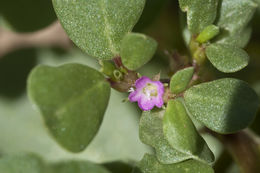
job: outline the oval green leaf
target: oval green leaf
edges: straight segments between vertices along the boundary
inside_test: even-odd
[[[219,12],[219,16],[217,22],[216,22],[218,26],[231,33],[235,32],[239,30],[243,30],[247,25],[253,16],[254,13],[257,7],[257,5],[254,1],[250,0],[222,0],[220,5]]]
[[[220,71],[226,73],[231,73],[236,72],[242,69],[248,65],[249,61],[249,57],[247,53],[242,49],[232,45],[226,44],[215,43],[210,45],[206,48],[206,54],[209,60],[213,65],[216,68]]]
[[[143,34],[133,33],[128,33],[124,38],[122,42],[120,54],[122,59],[122,63],[129,69],[132,70],[136,70],[146,64],[153,56],[156,51],[157,47],[157,43],[154,39]]]
[[[249,85],[241,80],[229,78],[224,78],[226,79],[222,79],[206,83],[200,84],[189,89],[185,92],[184,96],[188,110],[192,115],[193,117],[202,123],[207,127],[212,130],[223,134],[234,133],[247,127],[250,125],[254,118],[259,105],[259,100],[257,95],[253,89],[251,89]]]
[[[155,148],[156,152],[156,156],[159,161],[164,164],[170,164],[180,162],[186,160],[190,158],[190,156],[178,151],[172,147],[166,139],[163,133],[163,116],[165,112],[166,111],[160,110],[152,110],[154,111],[149,111],[143,112],[142,116],[140,120],[139,131],[139,135],[142,142]]]
[[[185,91],[185,90],[188,86],[193,76],[194,71],[194,67],[190,67],[186,68],[176,72],[172,77],[170,83],[170,89],[172,93],[177,94],[181,93],[181,92]]]
[[[208,165],[195,160],[188,160],[183,162],[172,164],[162,164],[157,161],[156,157],[152,155],[146,154],[143,158],[139,164],[139,166],[142,171],[142,173],[214,173],[214,172],[213,168]]]
[[[188,28],[193,34],[197,34],[202,32],[206,27],[212,24],[215,20],[217,12],[218,0],[195,0],[197,1],[191,0],[179,0],[179,3],[182,10],[183,11],[187,12],[187,18]]]
[[[106,169],[106,168],[101,165],[99,165],[86,161],[65,161],[67,162],[62,162],[51,165],[51,167],[49,173],[112,173]]]
[[[122,39],[127,33],[131,32],[132,29],[137,22],[143,10],[145,4],[145,0],[79,0],[75,1],[69,0],[53,0],[53,4],[58,17],[61,23],[74,43],[83,50],[90,55],[99,59],[105,60],[106,59],[111,59],[119,55],[120,48]]]
[[[101,73],[89,67],[78,64],[67,64],[59,67],[38,66],[30,74],[28,82],[28,91],[30,99],[37,105],[44,118],[46,124],[51,133],[61,145],[70,151],[75,152],[79,152],[85,149],[86,147],[91,141],[97,132],[102,121],[108,102],[110,94],[110,86]]]
[[[172,147],[185,154],[196,160],[205,161],[211,164],[214,160],[214,156],[213,154],[207,145],[204,139],[200,136],[195,127],[193,123],[189,117],[183,104],[181,100],[179,99],[175,99],[177,100],[170,100],[168,103],[166,111],[163,118],[163,128],[164,134],[169,143]]]
[[[17,155],[4,155],[4,156],[0,158],[0,172],[3,173],[45,173],[45,166],[41,159],[38,157],[34,155],[30,154],[21,154]]]

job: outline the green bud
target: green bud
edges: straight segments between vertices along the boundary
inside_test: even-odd
[[[109,61],[102,61],[100,60],[99,62],[101,66],[102,66],[100,71],[109,77],[112,78],[114,77],[114,74],[113,73],[116,69],[115,65],[111,62]]]
[[[197,41],[200,43],[204,43],[210,40],[215,37],[215,36],[219,34],[219,27],[214,25],[210,25],[206,27],[199,35],[196,40]]]

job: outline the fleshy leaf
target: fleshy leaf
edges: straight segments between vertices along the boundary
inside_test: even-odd
[[[190,158],[190,156],[178,151],[172,147],[170,145],[166,139],[165,138],[163,132],[163,124],[162,119],[165,112],[164,110],[153,110],[151,111],[147,111],[143,112],[140,122],[139,132],[140,138],[142,142],[155,148],[156,152],[156,156],[158,160],[162,163],[166,164],[170,164],[180,162],[184,160],[186,160]]]
[[[210,163],[214,161],[214,156],[204,140],[199,134],[196,129],[193,123],[189,117],[183,104],[181,100],[179,99],[175,99],[177,100],[170,100],[168,103],[166,111],[164,115],[163,122],[163,128],[164,134],[167,140],[172,147],[177,149],[177,150],[187,154],[192,156],[190,157],[196,160],[202,160],[207,162]]]
[[[40,66],[36,67],[30,74],[28,82],[28,91],[30,99],[37,105],[44,118],[45,122],[51,133],[60,144],[67,149],[73,152],[79,152],[85,149],[86,147],[91,141],[97,132],[102,121],[108,102],[110,94],[110,87],[101,73],[89,67],[78,64],[68,64],[58,67]]]
[[[41,159],[34,155],[30,154],[21,154],[19,155],[4,155],[4,156],[0,158],[0,172],[3,173],[45,173],[45,166]]]
[[[179,0],[179,3],[182,10],[183,11],[187,12],[187,19],[188,27],[189,29],[192,33],[197,34],[201,32],[208,26],[212,24],[215,20],[217,12],[218,0],[195,0],[197,1],[191,0]]]
[[[219,16],[217,21],[217,25],[225,30],[230,32],[231,33],[241,30],[246,27],[248,23],[251,19],[252,18],[256,8],[257,8],[257,4],[251,0],[222,0],[220,6]]]
[[[206,27],[199,35],[196,39],[199,43],[204,43],[210,40],[215,37],[215,36],[219,34],[219,27],[218,27],[214,25],[210,25]]]
[[[51,169],[50,169],[49,173],[89,173],[111,173],[106,168],[101,165],[99,165],[86,161],[68,161],[64,162],[58,163],[51,165]]]
[[[170,89],[172,93],[177,94],[178,94],[184,91],[187,87],[192,78],[194,72],[194,68],[193,67],[189,67],[187,68],[186,68],[176,72],[172,77],[170,83]]]
[[[251,124],[254,118],[259,105],[259,100],[257,95],[253,89],[251,89],[249,85],[241,80],[229,78],[217,80],[211,82],[200,84],[189,89],[185,92],[184,96],[187,107],[192,116],[210,129],[219,133],[227,134],[230,133],[234,133],[247,127]]]
[[[163,164],[159,163],[154,155],[152,155],[146,154],[143,158],[139,164],[139,166],[142,171],[142,173],[184,173],[214,173],[214,170],[208,165],[195,160],[188,160],[186,161],[173,164]]]
[[[231,73],[236,72],[242,69],[247,66],[249,61],[249,57],[247,53],[242,49],[238,47],[232,45],[226,44],[215,43],[210,45],[206,48],[206,54],[208,58],[213,65],[215,67],[220,71],[226,73]]]
[[[124,38],[122,42],[120,56],[121,54],[122,61],[125,66],[129,69],[131,70],[135,70],[143,66],[144,65],[151,59],[155,52],[157,47],[157,42],[153,39],[145,35],[136,33],[128,33]]]
[[[119,55],[120,48],[121,42],[124,36],[131,31],[134,26],[137,22],[143,10],[145,4],[145,0],[79,0],[75,1],[67,0],[53,0],[53,4],[58,17],[69,36],[75,44],[86,52],[90,55],[103,60],[112,58]]]
[[[232,33],[227,31],[223,31],[214,41],[217,43],[228,44],[243,48],[247,45],[250,39],[252,31],[252,29],[251,27],[247,27],[247,28],[233,32]]]

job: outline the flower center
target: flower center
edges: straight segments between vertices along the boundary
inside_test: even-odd
[[[156,86],[150,83],[146,83],[148,84],[143,88],[143,92],[147,97],[151,99],[151,97],[156,97],[158,95],[157,88]]]

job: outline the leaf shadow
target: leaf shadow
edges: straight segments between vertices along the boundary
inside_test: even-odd
[[[225,131],[232,133],[237,131],[237,129],[241,129],[241,130],[247,127],[248,127],[248,123],[251,125],[255,117],[256,113],[259,108],[259,99],[257,95],[254,90],[250,88],[249,90],[248,86],[249,87],[245,82],[241,82],[236,85],[233,93],[231,93],[231,97],[228,105],[226,105],[226,113],[225,120],[222,122],[226,123],[223,126]]]
[[[18,97],[25,92],[26,86],[27,77],[31,70],[36,64],[36,53],[35,49],[25,49],[21,50],[15,51],[3,57],[1,57],[0,62],[0,97],[5,97],[13,99],[17,97]]]

